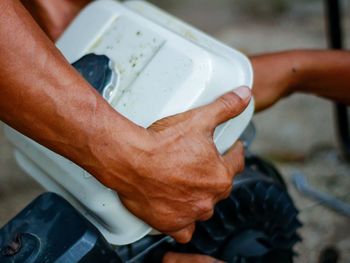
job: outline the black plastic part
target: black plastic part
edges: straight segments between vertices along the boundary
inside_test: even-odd
[[[340,258],[340,254],[338,250],[334,247],[328,247],[324,249],[321,252],[319,260],[319,263],[336,263],[338,262]]]
[[[339,0],[325,0],[325,3],[328,20],[328,31],[329,47],[333,49],[343,49],[343,36],[341,8]],[[338,103],[334,106],[335,108],[336,126],[342,152],[345,158],[350,162],[350,126],[349,121],[348,106]]]
[[[72,65],[84,78],[92,86],[102,95],[105,87],[111,80],[113,72],[110,66],[110,60],[107,56],[103,55],[97,55],[92,53],[84,56],[77,61],[72,64]]]
[[[117,263],[122,262],[117,255],[95,227],[77,211],[66,201],[58,195],[51,193],[45,193],[37,198],[1,229],[0,230],[0,263],[50,263],[54,262],[59,263],[91,263],[100,262]]]
[[[150,250],[141,257],[137,256],[163,238],[161,237],[147,237],[128,246],[118,248],[118,253],[124,261],[130,260],[129,262],[138,263],[151,262],[156,263],[161,262],[163,255],[168,251],[188,253],[195,253],[209,255],[229,263],[292,263],[295,255],[293,248],[296,243],[301,240],[297,232],[301,224],[297,217],[298,211],[288,193],[281,175],[271,164],[255,156],[251,156],[246,159],[246,169],[235,180],[234,188],[229,198],[219,203],[215,208],[215,212],[212,218],[205,222],[196,223],[196,230],[190,243],[184,245],[174,242],[166,241]]]
[[[301,239],[297,233],[297,229],[302,225],[297,218],[298,212],[286,189],[281,176],[275,168],[268,163],[257,157],[253,156],[246,160],[247,167],[244,172],[235,179],[235,184],[234,189],[228,199],[222,201],[216,206],[214,216],[208,221],[198,223],[196,229],[191,245],[194,251],[207,254],[230,263],[251,262],[271,263],[278,262],[293,262],[293,247]]]

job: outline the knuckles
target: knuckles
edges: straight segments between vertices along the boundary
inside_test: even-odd
[[[225,182],[222,183],[221,189],[221,193],[225,193],[227,190],[228,189],[232,187],[232,180],[227,177],[227,180],[226,178]]]
[[[190,242],[192,238],[193,234],[193,232],[185,231],[187,232],[183,233],[181,237],[177,238],[177,241],[180,243],[184,244]]]
[[[207,211],[200,216],[198,220],[203,221],[209,220],[213,215],[214,213],[214,206],[213,208]]]
[[[233,173],[235,174],[230,174],[231,177],[238,173],[242,172],[244,170],[245,166],[245,159],[243,143],[239,142],[235,145],[235,153],[233,161],[232,159],[233,165]]]
[[[239,173],[243,171],[245,167],[245,158],[243,153],[243,149],[242,152],[242,154],[239,154],[237,158],[236,173]]]
[[[198,209],[200,214],[206,214],[210,212],[210,210],[211,212],[214,206],[214,203],[212,198],[208,198],[203,201],[200,202],[196,205],[200,208]]]
[[[232,92],[230,93],[228,93],[218,99],[222,105],[225,111],[226,111],[232,115],[237,115],[242,111],[243,111],[245,104],[244,106],[244,101]]]
[[[224,171],[221,173],[220,188],[221,193],[227,191],[225,190],[232,186],[232,175],[230,173],[229,168],[228,170],[225,166],[224,168]]]
[[[232,182],[231,184],[224,193],[222,197],[222,200],[227,199],[230,195],[232,191],[233,187],[233,186]]]

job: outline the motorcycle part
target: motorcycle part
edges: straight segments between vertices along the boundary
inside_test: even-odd
[[[282,178],[276,169],[269,163],[255,156],[251,156],[246,158],[246,168],[243,173],[236,177],[233,190],[229,198],[217,204],[213,217],[209,221],[197,223],[193,238],[189,244],[178,244],[171,239],[165,240],[160,237],[147,237],[127,246],[118,247],[118,253],[125,262],[135,263],[154,262],[160,262],[164,254],[168,251],[187,253],[195,253],[209,255],[229,263],[286,263],[293,262],[294,253],[292,248],[301,239],[296,231],[302,226],[297,217],[299,213],[288,193]],[[146,255],[141,252],[150,247],[157,243]],[[142,257],[137,257],[142,253]]]
[[[57,42],[57,46],[65,57],[108,101],[112,108],[136,124],[146,128],[159,119],[195,108],[210,103],[220,96],[239,86],[252,87],[253,75],[251,63],[248,58],[238,51],[221,43],[202,32],[184,23],[144,1],[130,1],[122,2],[111,0],[93,1],[77,16]],[[121,245],[132,243],[152,232],[152,228],[144,222],[130,213],[123,205],[116,192],[109,189],[80,167],[13,130],[7,126],[5,134],[16,148],[15,153],[17,161],[24,171],[30,175],[48,190],[60,194],[86,216],[100,231],[110,244]],[[251,120],[254,110],[253,99],[247,108],[238,116],[222,124],[216,128],[213,138],[218,151],[223,153],[237,140]],[[116,73],[116,84],[110,76],[111,71]]]
[[[114,263],[120,263],[122,262],[117,255],[95,227],[87,220],[66,201],[58,195],[51,193],[45,193],[37,198],[1,229],[0,230],[0,263],[91,263],[95,262]]]
[[[81,74],[84,79],[88,81],[90,85],[96,89],[107,101],[111,98],[116,89],[117,85],[118,76],[113,68],[111,60],[105,55],[97,55],[92,53],[84,56],[77,61],[71,65]]]
[[[299,173],[294,173],[292,179],[294,184],[297,190],[301,193],[308,197],[313,199],[341,214],[350,217],[350,205],[340,200],[335,197],[328,194],[322,192],[313,188],[309,185],[307,180],[303,174]]]

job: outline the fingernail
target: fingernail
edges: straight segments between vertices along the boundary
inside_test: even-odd
[[[232,91],[237,95],[243,100],[247,100],[249,97],[250,99],[251,93],[249,88],[245,86],[240,86],[242,87],[237,88],[234,90]]]

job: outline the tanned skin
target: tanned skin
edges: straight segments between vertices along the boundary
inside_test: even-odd
[[[147,129],[138,126],[122,116],[112,108],[99,95],[69,64],[19,1],[11,0],[1,0],[0,5],[0,119],[12,127],[55,152],[71,160],[95,176],[101,183],[117,191],[124,205],[134,214],[156,229],[173,237],[180,242],[188,242],[192,235],[196,221],[210,219],[215,204],[229,195],[232,187],[232,178],[244,167],[243,147],[239,142],[223,156],[219,154],[213,142],[213,132],[216,126],[240,114],[248,105],[251,94],[248,88],[242,87],[219,98],[209,105],[158,121]]]
[[[90,0],[29,0],[21,0],[21,1],[42,29],[49,37],[51,40],[56,41],[58,38],[79,12],[88,4],[92,1]]]
[[[346,105],[350,105],[350,51],[310,50],[296,50],[292,51],[265,54],[251,57],[254,70],[254,87],[253,91],[255,99],[257,111],[261,111],[271,106],[281,99],[291,94],[298,92],[311,94],[333,100],[342,103]]]
[[[112,110],[99,97],[69,66],[62,56],[44,36],[18,4],[4,1],[0,5],[0,36],[8,35],[9,39],[0,42],[0,53],[12,52],[6,56],[0,55],[0,77],[0,88],[3,92],[0,98],[0,118],[12,126],[55,151],[64,155],[91,172],[101,181],[111,188],[111,180],[118,185],[122,173],[113,166],[108,166],[111,162],[117,164],[124,163],[128,173],[133,162],[123,159],[122,153],[137,153],[141,155],[149,155],[144,138],[138,140],[137,136],[146,132],[142,129],[130,123]],[[314,94],[350,105],[348,87],[350,72],[349,53],[342,51],[292,51],[255,56],[251,58],[255,73],[254,93],[258,112],[267,108],[282,98],[297,91]],[[90,0],[21,0],[50,39],[55,41],[80,10]],[[163,120],[149,128],[148,131],[159,131],[167,130],[168,135],[174,133],[168,144],[172,145],[172,139],[183,140],[182,136],[177,136],[173,129],[183,129],[185,123],[191,122],[193,127],[198,126],[190,119],[199,115],[192,112]],[[169,253],[162,260],[167,263],[184,262],[222,262],[206,256]],[[193,224],[172,234],[182,241],[187,241],[193,230]],[[133,166],[131,169],[135,178],[124,183],[126,188],[133,183],[138,184],[137,180],[142,178]],[[239,145],[231,151],[233,157],[241,156],[241,149]],[[177,214],[170,207],[167,220],[175,214],[177,218],[182,215]],[[234,157],[237,172],[243,161]],[[29,36],[29,47],[20,43]],[[15,33],[5,29],[9,24]],[[123,128],[129,129],[133,133],[123,132]],[[55,73],[50,67],[56,67],[59,71]],[[112,125],[111,120],[118,122],[118,125]],[[78,141],[71,142],[76,134]],[[21,57],[23,56],[31,61],[30,63]],[[247,98],[243,103],[242,110],[246,104]],[[181,182],[182,186],[191,182]],[[139,201],[133,200],[135,207]],[[164,211],[164,203],[159,206]],[[171,145],[162,149],[171,149]],[[99,131],[104,132],[96,137]],[[8,58],[10,66],[5,62]],[[101,158],[95,157],[102,153]],[[210,216],[212,209],[205,218]],[[10,92],[5,89],[15,89]],[[6,106],[4,101],[10,102]],[[120,177],[113,177],[116,173]],[[125,179],[121,179],[121,186]],[[229,99],[224,97],[223,102]],[[141,162],[144,157],[139,157]],[[147,169],[146,173],[152,174]],[[87,124],[87,120],[93,121]],[[183,136],[187,136],[184,130]],[[103,160],[107,156],[109,160]],[[113,187],[118,191],[119,187]],[[158,167],[163,167],[158,163]],[[162,187],[162,182],[158,189]]]

